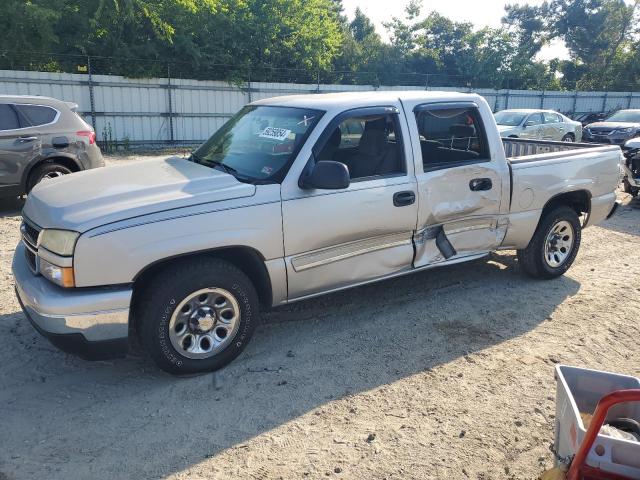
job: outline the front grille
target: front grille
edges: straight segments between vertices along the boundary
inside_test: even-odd
[[[592,134],[597,135],[610,135],[614,130],[615,129],[607,128],[593,128],[593,127],[589,129]]]
[[[25,256],[29,267],[35,274],[36,270],[36,255],[29,248],[25,248]]]
[[[24,220],[21,226],[21,231],[23,239],[26,243],[34,249],[37,249],[37,243],[40,230],[39,228],[34,226],[25,220]]]
[[[41,229],[31,223],[25,218],[22,223],[20,228],[23,242],[25,246],[25,255],[29,268],[36,274],[38,270],[37,261],[38,237]]]

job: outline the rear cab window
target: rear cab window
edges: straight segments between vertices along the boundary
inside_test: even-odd
[[[417,107],[414,111],[420,142],[424,171],[452,167],[471,163],[491,161],[490,154],[484,128],[479,111],[476,106],[432,106],[426,105]]]

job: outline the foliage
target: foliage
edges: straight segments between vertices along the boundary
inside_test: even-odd
[[[401,18],[394,17],[385,25],[390,41],[384,42],[364,9],[357,9],[351,22],[344,14],[342,0],[4,0],[0,28],[0,68],[82,71],[89,55],[93,72],[121,74],[129,76],[163,76],[217,79],[312,82],[318,80],[345,83],[439,85],[504,88],[628,89],[640,86],[640,40],[638,36],[638,0],[549,0],[535,6],[519,4],[506,6],[501,28],[484,28],[451,20],[433,11],[423,16],[421,1],[412,0]],[[569,50],[569,59],[540,62],[540,51],[551,41],[563,40]]]

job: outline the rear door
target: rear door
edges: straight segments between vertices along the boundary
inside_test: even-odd
[[[564,122],[563,124],[560,117],[558,114],[551,112],[544,112],[543,115],[544,121],[543,134],[543,138],[547,140],[560,141],[564,135]]]
[[[501,140],[495,127],[488,133],[482,122],[482,118],[492,118],[490,109],[486,103],[467,102],[422,104],[407,102],[405,105],[412,137],[420,141],[413,141],[419,197],[417,233],[414,238],[416,250],[414,267],[420,267],[484,254],[497,248],[504,237],[506,226],[500,219],[501,208],[508,208],[508,183],[503,186],[503,180],[508,181],[508,169],[501,146]]]
[[[41,146],[39,136],[33,132],[28,121],[20,113],[14,104],[0,103],[0,189],[9,189],[21,184],[24,171],[31,160],[39,153]]]
[[[351,186],[342,190],[301,189],[299,183],[299,175],[288,176],[282,186],[282,206],[285,258],[288,280],[288,292],[290,300],[361,283],[411,269],[414,252],[412,240],[417,218],[416,188],[411,147],[405,119],[401,116],[398,103],[394,105],[349,110],[337,115],[326,127],[313,148],[313,157],[308,161],[323,160],[337,161],[346,164],[351,174]]]

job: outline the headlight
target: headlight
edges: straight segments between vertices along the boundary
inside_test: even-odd
[[[73,255],[76,242],[80,234],[72,231],[51,229],[43,229],[38,240],[39,246],[41,246],[53,253],[63,256],[71,256]]]
[[[50,263],[42,258],[39,258],[39,270],[42,275],[57,285],[67,288],[74,287],[75,283],[73,268],[71,267],[61,267]]]
[[[627,128],[622,128],[616,129],[617,133],[630,133],[634,131],[634,128],[632,127],[625,127]]]

